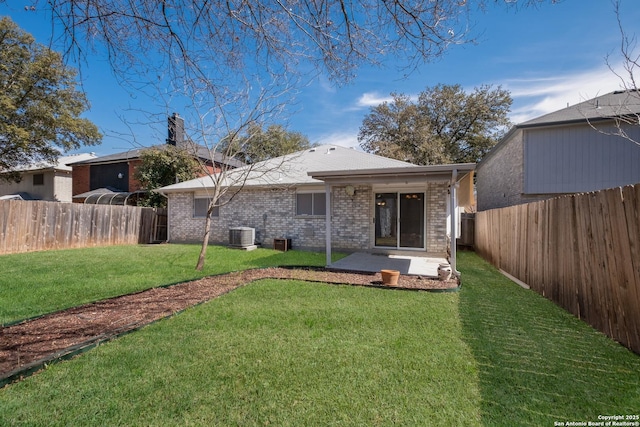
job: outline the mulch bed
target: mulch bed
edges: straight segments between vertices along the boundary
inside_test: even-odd
[[[152,322],[172,315],[187,308],[214,298],[255,280],[269,278],[302,280],[338,284],[384,287],[379,273],[358,273],[333,271],[317,268],[264,268],[244,271],[209,277],[170,286],[157,288],[105,300],[57,312],[9,326],[0,329],[0,386],[16,380],[42,368],[46,363],[78,353],[83,349],[133,330],[140,328]],[[456,279],[441,281],[415,276],[400,275],[396,289],[439,291],[456,290],[460,284]]]

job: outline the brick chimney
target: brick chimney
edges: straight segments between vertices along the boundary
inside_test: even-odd
[[[185,143],[184,126],[184,121],[177,113],[173,113],[173,115],[168,117],[168,133],[167,144],[173,145],[179,147],[184,147]]]

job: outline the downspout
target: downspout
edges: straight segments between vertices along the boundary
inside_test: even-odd
[[[331,188],[330,184],[325,182],[325,234],[326,256],[326,266],[328,267],[332,264],[331,236],[332,232],[331,227]]]
[[[167,238],[166,243],[170,243],[170,230],[169,211],[169,199],[167,195],[163,193],[159,192],[157,193],[160,194],[167,199]]]
[[[453,275],[460,278],[460,273],[457,269],[457,245],[456,241],[457,229],[457,188],[458,184],[457,181],[458,173],[457,169],[453,169],[450,187],[450,234],[451,232],[450,241],[450,248],[451,250],[450,263]]]

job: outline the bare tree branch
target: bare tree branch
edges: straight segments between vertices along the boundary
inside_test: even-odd
[[[465,0],[404,1],[400,0],[109,0],[32,0],[35,6],[48,11],[60,32],[51,37],[61,43],[66,56],[81,62],[91,54],[105,55],[120,83],[135,92],[152,90],[156,101],[170,111],[169,104],[175,100],[187,104],[186,119],[191,118],[192,139],[199,144],[207,146],[211,153],[233,158],[234,152],[219,152],[222,137],[237,135],[251,123],[261,123],[267,118],[277,116],[292,99],[296,88],[322,74],[339,86],[354,80],[358,68],[364,65],[380,65],[392,58],[400,58],[400,70],[412,70],[421,64],[437,59],[452,45],[471,42],[469,18],[471,7]],[[242,189],[249,178],[260,176],[257,166],[250,166],[237,173],[226,168],[207,174],[211,198],[210,211]],[[207,218],[202,257],[206,251],[211,221]],[[556,0],[524,0],[525,4],[552,3]],[[481,8],[487,0],[478,0],[473,6]],[[286,166],[266,163],[269,168]]]
[[[622,14],[619,0],[613,0],[613,4],[620,35],[620,42],[619,53],[622,60],[622,66],[625,74],[620,74],[615,68],[611,60],[611,55],[605,56],[605,61],[610,71],[619,78],[624,93],[620,93],[615,105],[601,105],[595,104],[598,100],[589,103],[589,111],[582,112],[588,123],[593,129],[605,135],[618,136],[640,146],[640,142],[626,132],[630,126],[635,127],[640,125],[640,89],[637,84],[635,75],[640,63],[640,52],[637,52],[637,41],[636,34],[628,34],[622,22]],[[608,131],[609,127],[604,127],[598,123],[603,119],[607,119],[613,123],[614,131]]]

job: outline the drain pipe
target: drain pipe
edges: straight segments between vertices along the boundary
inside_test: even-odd
[[[159,192],[158,194],[160,194],[167,199],[167,238],[166,243],[170,243],[170,236],[169,217],[169,199],[167,195]]]
[[[458,173],[457,169],[453,169],[450,187],[450,251],[451,249],[450,263],[453,275],[459,278],[461,273],[457,270],[457,246],[456,242],[457,228],[457,217],[456,213],[457,203],[457,188],[458,184],[457,181]]]
[[[325,181],[325,231],[326,263],[326,267],[331,266],[332,262],[332,245],[331,236],[332,232],[331,227],[331,185]]]

